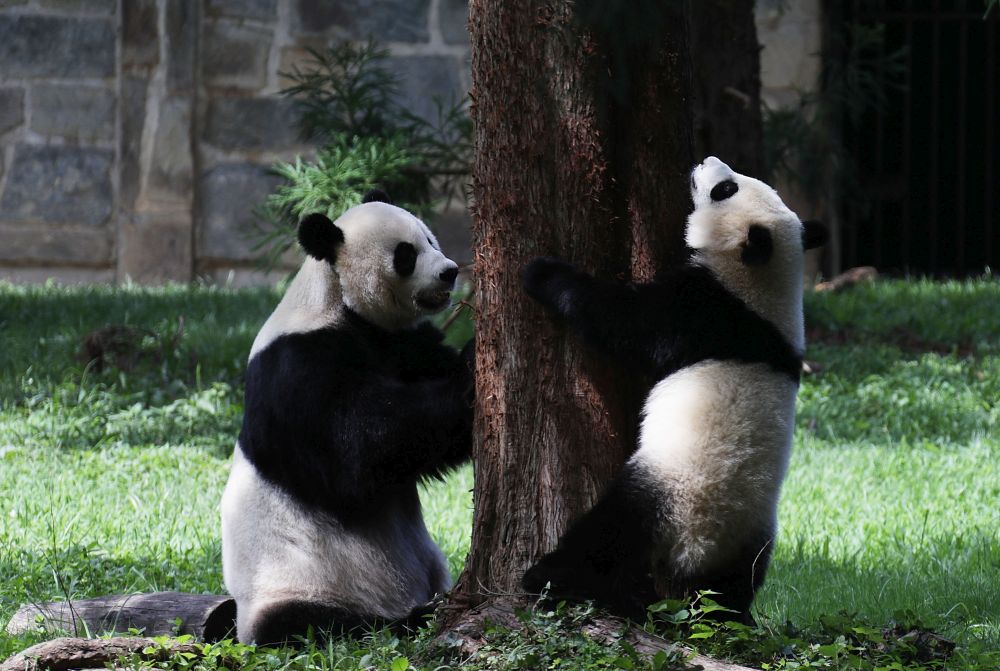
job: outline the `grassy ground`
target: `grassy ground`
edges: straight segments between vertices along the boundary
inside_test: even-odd
[[[242,410],[241,372],[254,334],[277,299],[277,291],[205,288],[125,289],[20,288],[0,284],[0,521],[0,624],[23,602],[124,592],[172,589],[215,592],[222,590],[217,508]],[[1000,282],[983,280],[963,283],[886,282],[840,295],[807,297],[810,346],[807,356],[821,371],[802,380],[796,447],[780,510],[781,531],[767,585],[758,598],[759,616],[773,626],[788,620],[804,628],[844,609],[858,622],[880,627],[896,618],[917,619],[958,640],[962,649],[1000,648],[1000,404],[1000,328],[997,324]],[[471,515],[471,475],[467,468],[427,491],[424,500],[430,528],[457,574],[467,550]],[[108,324],[127,324],[147,331],[128,333],[146,355],[100,371],[77,358],[83,336]],[[0,634],[0,658],[27,645],[31,639]],[[392,661],[401,655],[390,641],[379,659]],[[359,666],[365,653],[354,650]]]

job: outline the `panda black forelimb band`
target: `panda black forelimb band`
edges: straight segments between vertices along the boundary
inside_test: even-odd
[[[336,511],[338,507],[373,498],[382,483],[402,483],[436,475],[464,461],[470,454],[472,414],[469,392],[471,374],[455,352],[438,343],[427,342],[425,348],[441,357],[437,369],[404,371],[384,368],[388,362],[365,362],[366,352],[352,348],[349,337],[333,331],[281,336],[252,359],[246,373],[246,411],[239,441],[246,455],[264,477],[308,503]],[[330,356],[331,351],[341,352],[342,358]]]
[[[705,359],[735,360],[749,363],[763,362],[798,381],[801,368],[801,357],[773,324],[760,316],[727,290],[707,268],[692,263],[664,274],[657,281],[639,285],[601,280],[575,270],[567,264],[540,259],[530,264],[525,273],[525,282],[534,281],[534,286],[526,288],[533,297],[558,316],[590,347],[630,369],[654,373],[659,378]]]

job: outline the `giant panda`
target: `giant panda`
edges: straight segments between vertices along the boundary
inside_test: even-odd
[[[523,575],[524,587],[536,594],[549,585],[549,598],[593,599],[615,613],[642,620],[648,605],[663,598],[689,598],[696,590],[714,590],[719,604],[739,613],[721,616],[751,622],[750,604],[766,573],[776,530],[776,508],[789,457],[804,342],[802,302],[803,251],[823,242],[823,227],[811,221],[805,226],[767,184],[736,173],[717,158],[709,157],[691,171],[691,193],[695,205],[686,225],[686,241],[693,254],[687,264],[644,285],[602,282],[558,260],[537,258],[523,272],[525,291],[587,344],[624,367],[655,380],[642,409],[637,449],[594,507],[571,525],[556,547]]]
[[[443,254],[432,232],[412,214],[389,203],[383,192],[373,192],[333,222],[322,214],[310,214],[299,224],[298,239],[307,256],[281,300],[253,342],[245,377],[245,415],[221,504],[223,579],[237,606],[237,635],[240,641],[263,643],[291,642],[308,631],[351,631],[404,619],[451,586],[444,557],[425,529],[417,488],[418,480],[439,474],[468,458],[471,448],[472,400],[471,346],[461,355],[442,343],[442,333],[424,319],[448,305],[458,266]]]

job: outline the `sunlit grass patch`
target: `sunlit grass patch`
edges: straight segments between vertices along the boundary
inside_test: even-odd
[[[845,610],[875,622],[888,621],[897,610],[918,612],[925,622],[946,628],[951,634],[967,633],[1000,642],[1000,513],[1000,483],[994,462],[999,443],[979,441],[966,445],[831,444],[805,438],[797,448],[785,486],[779,516],[781,526],[771,573],[756,605],[760,612],[777,621],[810,622],[824,614]]]
[[[23,602],[170,589],[199,592],[222,591],[218,505],[242,414],[242,374],[252,338],[278,299],[278,291],[208,288],[25,288],[0,285],[0,490],[0,625]],[[965,282],[883,282],[840,294],[807,296],[807,322],[816,329],[806,357],[819,364],[819,373],[802,378],[795,448],[780,508],[780,532],[768,581],[756,604],[761,620],[776,626],[786,619],[803,628],[844,609],[868,627],[882,627],[903,610],[961,642],[980,640],[1000,650],[1000,329],[997,325],[1000,284],[991,279]],[[472,470],[468,466],[421,489],[428,527],[456,576],[467,555],[472,513]],[[184,317],[176,347],[127,370],[89,366],[77,356],[83,337],[109,324],[124,324],[173,337]],[[351,657],[340,663],[328,658],[319,668],[359,668],[420,653],[408,642],[379,641],[297,654],[260,651],[253,664],[301,668],[328,653]],[[27,646],[35,639],[0,634],[0,657]],[[454,338],[467,334],[462,323]]]

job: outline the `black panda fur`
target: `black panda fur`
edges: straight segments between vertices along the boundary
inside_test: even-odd
[[[471,424],[464,371],[457,353],[442,343],[442,333],[430,324],[393,332],[371,324],[349,309],[344,310],[343,321],[333,328],[281,336],[251,359],[246,372],[245,418],[239,440],[245,456],[263,477],[290,493],[298,502],[329,512],[345,522],[364,524],[367,517],[379,514],[379,504],[394,495],[393,486],[412,484],[416,479],[437,476],[468,458]]]
[[[548,585],[550,598],[591,599],[619,614],[643,621],[648,605],[665,597],[684,598],[701,589],[719,592],[718,602],[738,613],[720,616],[749,622],[751,600],[765,577],[773,542],[777,501],[787,462],[804,343],[801,311],[802,249],[821,241],[812,222],[805,228],[767,185],[735,173],[712,156],[692,171],[692,187],[696,208],[689,221],[687,239],[694,252],[692,262],[643,285],[603,282],[561,261],[540,257],[527,266],[522,276],[527,293],[592,348],[626,368],[659,380],[648,393],[643,411],[638,449],[595,506],[571,525],[554,550],[529,569],[522,581],[527,590],[538,594]]]
[[[422,318],[443,308],[458,267],[443,255],[429,229],[409,213],[375,198],[346,212],[334,223],[322,214],[309,215],[300,223],[299,240],[309,256],[255,341],[247,367],[244,419],[222,505],[224,578],[237,602],[237,636],[244,642],[275,643],[292,641],[309,631],[353,631],[393,623],[417,623],[427,611],[425,604],[451,585],[446,563],[424,527],[417,489],[419,480],[440,475],[468,458],[471,448],[472,400],[471,343],[461,355],[442,343],[443,334]],[[416,256],[406,276],[397,274],[393,261],[398,245],[408,245]]]

